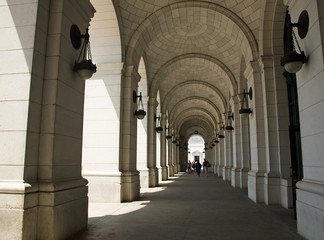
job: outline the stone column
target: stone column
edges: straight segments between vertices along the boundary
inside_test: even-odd
[[[168,169],[166,165],[166,117],[165,113],[162,113],[161,116],[161,126],[163,129],[163,130],[160,135],[161,153],[161,160],[162,176],[162,180],[164,180],[164,181],[168,179]]]
[[[241,172],[240,181],[240,188],[247,188],[248,186],[248,172],[250,171],[251,167],[250,146],[250,140],[249,119],[249,115],[242,114],[240,117],[241,135],[240,137],[241,141],[241,157],[240,155],[241,161],[241,169],[240,174]]]
[[[224,160],[224,141],[226,140],[220,138],[219,141],[220,141],[219,144],[219,160],[218,175],[219,177],[223,177]]]
[[[121,172],[119,171],[120,123],[121,78],[123,74],[123,63],[112,63],[110,64],[97,64],[97,73],[90,79],[86,81],[85,98],[83,136],[82,171],[82,175],[89,181],[88,185],[89,189],[89,202],[121,202]]]
[[[262,75],[262,81],[264,84],[265,93],[264,95],[265,111],[264,115],[265,123],[265,136],[266,158],[266,172],[264,175],[265,184],[264,188],[264,200],[266,204],[281,204],[281,193],[280,164],[279,160],[280,158],[279,146],[285,144],[287,147],[288,137],[288,127],[289,123],[288,114],[288,107],[286,107],[285,120],[281,116],[282,126],[284,123],[285,127],[280,130],[285,130],[285,132],[281,133],[281,137],[279,138],[280,133],[279,132],[277,104],[284,104],[288,105],[287,97],[286,93],[283,98],[286,98],[286,101],[282,103],[278,102],[281,101],[277,97],[279,93],[276,88],[274,79],[273,58],[272,56],[262,56],[260,59],[260,65],[263,70]],[[285,137],[286,141],[281,143],[280,144],[279,139],[284,139]],[[285,88],[285,93],[288,91]]]
[[[169,175],[170,177],[174,176],[174,170],[172,161],[173,157],[172,156],[173,151],[172,144],[173,146],[172,142],[172,138],[171,138],[167,140],[168,146],[168,159]]]
[[[140,76],[134,68],[133,66],[126,66],[125,70],[125,74],[122,87],[122,108],[123,110],[121,116],[121,144],[120,148],[121,152],[120,165],[120,169],[122,173],[122,201],[132,201],[140,197],[140,184],[139,173],[136,169],[136,153],[137,149],[136,145],[137,135],[137,119],[134,113],[137,108],[137,104],[133,100],[133,92],[135,91],[137,94],[138,83],[140,79]]]
[[[248,81],[248,89],[251,85],[253,89],[253,98],[250,106],[253,110],[252,114],[250,114],[250,120],[251,162],[251,169],[248,175],[248,194],[249,198],[256,202],[264,202],[264,176],[266,168],[266,157],[265,131],[264,98],[264,86],[261,79],[261,73],[259,63],[256,61],[252,61],[247,67],[244,73],[245,76]]]
[[[232,123],[234,128],[233,133],[233,165],[231,177],[231,183],[233,187],[240,187],[242,179],[241,178],[242,163],[241,158],[241,133],[240,116],[239,111],[240,105],[240,101],[239,96],[235,96],[237,97],[234,97],[233,102],[234,107],[232,108],[234,113],[234,119]]]
[[[226,181],[230,181],[231,179],[231,174],[232,156],[232,131],[230,131],[226,130],[224,134],[225,134],[225,138],[224,141],[225,145],[224,152],[225,150],[225,155],[223,171],[223,179]]]
[[[73,49],[67,35],[72,23],[76,24],[84,34],[95,11],[89,1],[59,1],[44,1],[50,2],[49,9],[42,8],[43,6],[39,5],[41,13],[38,20],[40,25],[47,30],[47,39],[45,59],[45,67],[34,62],[33,71],[37,69],[44,69],[44,78],[37,81],[43,81],[43,85],[40,135],[39,148],[38,159],[32,167],[37,173],[38,187],[39,189],[37,219],[34,223],[26,222],[29,226],[37,223],[37,235],[35,239],[66,239],[87,227],[88,215],[88,194],[87,180],[81,176],[83,115],[84,105],[84,92],[85,82],[72,70],[73,62],[77,59],[80,50]],[[36,35],[39,43],[45,41],[43,32]],[[41,19],[44,13],[49,14],[49,19]],[[25,5],[23,11],[29,14],[33,11],[25,10]],[[36,60],[39,54],[34,50]],[[39,76],[37,72],[33,72],[33,76]],[[30,119],[31,123],[40,120]],[[26,225],[23,230],[28,231]],[[24,175],[30,175],[26,171]],[[33,239],[31,236],[25,238]]]
[[[149,170],[149,187],[154,187],[158,185],[158,170],[156,166],[156,134],[155,127],[156,123],[155,120],[156,108],[158,103],[155,98],[150,98],[148,102],[148,122],[147,143],[148,141],[147,147],[148,161],[147,165]]]
[[[212,159],[208,160],[210,162],[211,166],[209,169],[210,169],[209,171],[214,173],[215,175],[216,171],[215,173],[216,159],[216,145],[217,144],[213,143],[215,146],[212,146],[214,147],[210,150],[212,151],[211,158]]]
[[[140,187],[143,188],[148,188],[149,186],[149,179],[148,158],[148,121],[149,117],[148,108],[148,99],[150,99],[146,96],[142,96],[143,104],[145,111],[147,111],[147,116],[142,119],[137,121],[137,156],[136,160],[137,164],[136,165],[138,170],[140,174]]]
[[[177,174],[178,173],[177,164],[178,157],[177,156],[177,148],[176,144],[178,143],[172,143],[172,162],[173,170],[174,174]]]
[[[323,20],[324,16],[322,0],[298,1],[291,1],[285,0],[288,4],[293,23],[297,21],[301,12],[306,9],[310,17],[310,23],[308,33],[305,39],[297,39],[309,60],[296,75],[297,82],[301,141],[303,165],[303,179],[297,183],[297,223],[298,233],[307,239],[324,239],[324,230],[323,226],[324,220],[324,149],[323,145],[324,139],[324,126],[323,122],[324,114],[324,99],[323,95],[324,83],[324,63],[323,52],[324,24]]]
[[[1,25],[0,30],[2,47],[0,54],[1,59],[0,72],[0,110],[1,114],[0,122],[0,227],[1,239],[11,240],[18,239],[37,239],[37,223],[39,188],[37,181],[39,143],[40,133],[44,71],[45,67],[48,24],[50,7],[48,1],[33,1],[17,2],[1,1]],[[37,12],[46,12],[42,17],[38,16]],[[40,40],[35,44],[35,36]],[[48,217],[53,219],[53,214]],[[85,228],[84,223],[80,228]]]
[[[176,146],[176,158],[177,162],[176,166],[177,168],[177,172],[180,172],[181,171],[180,160],[180,153],[181,155],[180,147],[180,143],[177,143]]]
[[[214,174],[218,175],[219,159],[219,143],[214,143],[216,144],[215,149],[215,161],[214,170]]]

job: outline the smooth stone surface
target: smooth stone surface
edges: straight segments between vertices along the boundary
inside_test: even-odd
[[[80,240],[121,239],[178,239],[219,239],[224,240],[244,239],[271,240],[276,239],[295,240],[304,239],[296,233],[296,222],[293,218],[293,211],[277,206],[267,206],[255,203],[249,199],[245,191],[232,188],[229,182],[225,182],[214,174],[209,174],[207,178],[203,173],[199,178],[196,174],[180,173],[164,182],[158,187],[153,188],[141,189],[141,197],[139,201],[125,203],[103,204],[90,204],[88,230],[75,238]]]

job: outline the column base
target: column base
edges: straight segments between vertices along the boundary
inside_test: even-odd
[[[236,168],[232,168],[231,171],[231,185],[235,188],[240,187],[241,185],[241,169]]]
[[[153,169],[149,169],[149,187],[154,187],[158,186],[158,169],[156,168],[151,168]]]
[[[221,165],[219,165],[217,169],[217,174],[220,178],[221,177],[223,176],[223,166]]]
[[[37,239],[47,239],[51,240],[60,239],[66,239],[86,229],[88,220],[88,201],[87,192],[88,194],[87,180],[83,179],[78,180],[49,183],[39,183],[39,201],[37,225]]]
[[[311,239],[318,240],[324,239],[324,230],[323,226],[324,220],[324,182],[319,182],[307,180],[303,180],[297,183],[297,202],[296,200],[297,208],[297,227],[298,233],[307,239]]]
[[[121,172],[83,172],[83,177],[88,180],[89,194],[88,194],[90,202],[99,203],[117,203],[121,202]]]
[[[139,198],[140,196],[140,179],[138,170],[133,172],[123,172],[121,176],[122,178],[122,201],[128,202],[133,201]]]
[[[226,166],[227,167],[223,167],[223,180],[228,181],[232,180],[231,179],[231,168]]]
[[[140,188],[149,188],[149,180],[150,182],[149,177],[150,179],[149,174],[149,169],[139,169],[138,172],[139,170],[140,180]]]
[[[167,167],[169,168],[169,176],[172,177],[174,176],[174,169],[172,165]]]
[[[240,184],[241,182],[240,188],[247,188],[248,186],[248,175],[249,169],[242,168],[240,171],[240,176],[241,174],[240,179],[241,179]]]
[[[178,173],[177,165],[173,165],[173,173],[176,174]]]
[[[218,167],[219,166],[215,165],[214,164],[213,169],[214,174],[218,175],[218,170],[217,172]]]
[[[158,181],[159,183],[162,182],[162,167],[158,167],[157,169],[158,173]]]
[[[37,218],[38,206],[37,208],[38,200],[38,183],[32,184],[20,182],[0,182],[0,231],[1,239],[11,240],[22,239],[37,239]]]
[[[168,180],[168,169],[165,165],[163,168],[162,166],[162,181],[164,181]]]
[[[264,187],[265,191],[264,192],[264,196],[265,204],[269,205],[274,204],[280,204],[281,202],[281,185],[280,176],[276,174],[266,173],[264,175]]]
[[[249,171],[248,174],[248,197],[253,201],[257,203],[264,202],[264,173],[257,172],[253,171]]]
[[[281,206],[282,206],[287,209],[292,208],[293,208],[293,197],[292,184],[292,180],[290,179],[281,179]]]

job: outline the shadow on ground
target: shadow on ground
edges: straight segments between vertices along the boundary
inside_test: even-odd
[[[247,196],[246,191],[239,189],[235,189],[228,183],[213,175],[199,177],[194,174],[182,173],[156,188],[143,189],[140,200],[129,203],[107,204],[90,204],[88,230],[74,239],[86,240],[115,239],[119,240],[154,239],[158,240],[201,239],[240,240],[245,239],[270,240],[293,240],[304,239],[296,233],[296,222],[293,218],[293,211],[285,209],[279,206],[267,206],[252,202]]]

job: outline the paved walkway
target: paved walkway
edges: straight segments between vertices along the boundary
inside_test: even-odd
[[[261,240],[294,240],[303,239],[296,232],[296,222],[293,218],[293,212],[280,207],[268,206],[252,202],[243,190],[232,188],[229,182],[225,182],[211,173],[207,178],[203,173],[199,178],[196,174],[179,173],[168,181],[162,183],[159,187],[141,190],[141,200],[129,203],[103,204],[89,204],[89,223],[88,230],[74,239],[83,240],[105,240],[109,239],[124,240],[176,240],[189,239],[238,240],[252,239]]]

